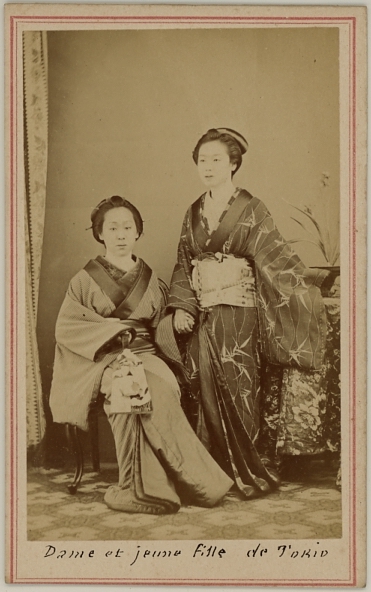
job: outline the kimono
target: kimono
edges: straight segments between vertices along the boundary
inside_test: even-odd
[[[278,476],[266,460],[259,455],[257,448],[260,419],[260,405],[263,375],[271,365],[289,365],[309,370],[319,368],[322,362],[326,337],[326,315],[319,288],[327,272],[307,269],[280,234],[264,204],[244,190],[237,188],[220,219],[217,228],[211,233],[203,213],[205,195],[201,196],[187,211],[183,224],[178,250],[178,260],[172,276],[169,300],[169,310],[180,308],[192,314],[197,319],[192,335],[178,337],[179,349],[183,351],[184,361],[190,376],[189,386],[183,392],[182,405],[197,435],[221,467],[234,480],[235,485],[245,498],[249,498],[269,491],[278,485]]]
[[[86,430],[90,403],[98,396],[103,374],[106,368],[114,363],[125,347],[137,355],[143,365],[152,403],[152,411],[147,413],[110,413],[110,396],[106,396],[104,407],[113,431],[119,468],[119,484],[109,488],[105,495],[106,504],[117,510],[158,514],[176,512],[182,502],[205,506],[211,506],[217,503],[231,487],[232,481],[219,467],[196,437],[181,408],[178,383],[170,369],[157,354],[154,344],[154,334],[164,307],[164,291],[155,274],[141,259],[137,259],[133,268],[125,273],[109,263],[101,256],[87,264],[71,281],[57,320],[56,329],[56,351],[50,399],[50,406],[55,422],[74,424]]]

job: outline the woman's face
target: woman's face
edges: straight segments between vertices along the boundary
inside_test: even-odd
[[[105,215],[101,233],[99,234],[100,239],[104,241],[107,253],[115,257],[119,257],[126,256],[131,254],[136,241],[139,236],[133,215],[131,211],[124,207],[116,207],[109,210]]]
[[[217,140],[208,142],[202,145],[199,150],[197,166],[201,180],[206,186],[212,188],[217,187],[225,183],[226,181],[231,179],[231,176],[237,165],[230,162],[230,158],[225,144]]]

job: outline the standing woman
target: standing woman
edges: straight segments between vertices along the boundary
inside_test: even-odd
[[[206,191],[186,212],[178,248],[178,257],[171,283],[169,306],[173,313],[173,326],[179,336],[190,381],[183,398],[183,407],[197,435],[226,473],[233,479],[238,490],[247,498],[267,492],[278,485],[278,478],[260,457],[256,448],[259,431],[262,362],[294,366],[305,369],[318,369],[322,363],[326,333],[326,316],[319,288],[327,272],[307,269],[279,233],[266,207],[260,200],[234,185],[233,176],[240,167],[248,145],[244,137],[233,129],[210,129],[198,142],[193,152],[193,158]]]

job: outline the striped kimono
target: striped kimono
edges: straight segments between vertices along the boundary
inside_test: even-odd
[[[239,491],[247,498],[267,492],[278,485],[278,478],[258,454],[257,445],[259,431],[262,376],[262,364],[291,365],[305,369],[320,368],[323,358],[326,334],[326,315],[319,288],[327,272],[306,269],[289,245],[281,236],[264,204],[244,190],[237,189],[220,219],[217,228],[211,233],[203,213],[205,194],[188,209],[183,224],[178,250],[178,261],[172,277],[169,302],[170,311],[180,308],[192,314],[197,320],[192,334],[179,337],[178,343],[191,379],[182,399],[183,407],[197,435],[222,468],[234,481]],[[237,264],[244,279],[230,286],[223,270],[232,270]],[[200,267],[206,271],[201,278],[194,272]],[[213,270],[214,277],[207,276],[207,266]]]
[[[177,511],[182,501],[212,507],[232,486],[231,480],[219,467],[196,437],[181,408],[178,383],[165,362],[156,355],[153,337],[164,307],[163,293],[155,273],[139,258],[127,274],[110,264],[105,259],[99,257],[92,261],[72,279],[58,317],[56,328],[56,350],[50,404],[54,422],[72,423],[86,430],[90,402],[98,395],[104,370],[113,363],[124,346],[130,348],[142,360],[154,410],[150,414],[110,413],[110,397],[106,396],[104,407],[113,431],[119,468],[119,484],[109,488],[105,496],[106,504],[117,510],[160,514]],[[136,338],[128,344],[128,333]]]

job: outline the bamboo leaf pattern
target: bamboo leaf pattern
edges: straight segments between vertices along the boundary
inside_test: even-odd
[[[239,434],[248,434],[252,444],[257,441],[260,422],[261,366],[262,362],[304,369],[319,368],[322,364],[326,331],[326,319],[318,288],[313,277],[305,275],[306,269],[289,244],[279,233],[267,209],[259,199],[253,197],[247,204],[244,211],[219,250],[251,262],[255,271],[256,295],[256,307],[217,305],[209,307],[207,314],[200,317],[201,327],[189,337],[186,360],[192,375],[189,396],[184,398],[184,407],[193,426],[202,441],[209,446],[210,439],[219,437],[216,433],[208,434],[209,429],[213,430],[211,423],[206,427],[204,415],[211,410],[219,417],[235,482],[241,491],[247,492],[246,485],[252,479],[254,488],[262,486],[269,489],[262,479],[255,479],[253,467],[261,466],[259,470],[264,472],[256,452],[248,446],[236,449],[228,431],[235,429],[231,419],[239,425]],[[186,308],[192,303],[197,312],[198,306],[190,279],[191,261],[208,252],[208,228],[193,227],[191,207],[186,214],[180,241],[177,266],[174,271],[169,300],[170,305]],[[222,401],[229,402],[229,416],[224,415]],[[205,339],[212,343],[213,353],[205,351]],[[249,468],[249,476],[240,472],[245,462]],[[306,411],[299,407],[298,413],[303,415]]]

